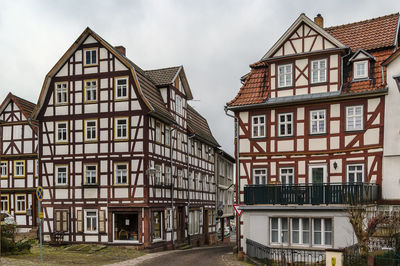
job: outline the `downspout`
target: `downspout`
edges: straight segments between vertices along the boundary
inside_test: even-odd
[[[228,113],[228,109],[225,105],[224,110],[226,115],[232,118],[234,118],[235,122],[235,131],[236,161],[236,203],[240,205],[240,185],[239,164],[239,121],[237,117]],[[239,253],[241,250],[241,241],[240,237],[241,235],[240,216],[237,217],[238,223],[236,226],[237,230],[237,237],[236,239]],[[223,233],[222,228],[221,231]]]
[[[171,188],[171,212],[172,210],[171,216],[172,214],[171,223],[171,234],[172,246],[174,246],[174,213],[175,215],[174,208],[174,187],[173,168],[173,153],[172,136],[172,132],[177,129],[176,128],[176,127],[170,129],[170,165],[171,171],[170,169]],[[177,133],[178,134],[180,132],[176,131]]]
[[[187,208],[188,212],[187,210],[188,223],[187,221],[188,226],[187,227],[188,243],[190,246],[190,241],[189,226],[189,222],[190,198],[190,186],[189,169],[190,171],[189,164],[189,148],[190,148],[189,144],[189,140],[193,138],[195,136],[194,134],[192,135],[187,137],[187,158],[187,200],[188,198]]]
[[[385,83],[384,68],[381,64],[381,68],[382,80],[382,85],[386,84]]]

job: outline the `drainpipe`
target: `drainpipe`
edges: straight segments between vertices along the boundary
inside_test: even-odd
[[[225,113],[226,115],[232,118],[234,118],[235,122],[235,134],[236,154],[236,203],[240,205],[240,185],[239,164],[239,121],[237,117],[228,113],[228,111],[227,106],[224,107]],[[236,227],[237,229],[237,240],[238,252],[242,251],[241,250],[241,240],[240,238],[241,234],[240,217],[241,216],[237,217],[238,223]]]
[[[172,132],[177,129],[176,128],[176,127],[170,129],[170,170],[171,188],[171,208],[172,212],[171,225],[171,234],[172,246],[174,246],[174,203],[174,188],[173,169],[173,153],[172,136]],[[176,133],[179,134],[179,133],[177,130]]]
[[[190,148],[189,143],[189,139],[191,139],[195,136],[194,134],[190,136],[188,134],[187,139],[187,156],[186,154],[187,162],[187,197],[188,201],[187,205],[188,213],[187,212],[188,220],[188,225],[187,229],[188,239],[188,244],[190,245],[189,225],[190,200],[190,186],[189,169],[190,171],[189,164],[189,150]]]

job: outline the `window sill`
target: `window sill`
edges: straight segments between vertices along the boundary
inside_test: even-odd
[[[83,184],[82,186],[85,188],[97,188],[100,186],[97,184]]]
[[[312,137],[318,137],[325,136],[329,135],[325,132],[323,133],[309,133],[309,136]]]
[[[292,89],[295,87],[292,85],[288,86],[284,86],[280,87],[278,86],[276,87],[278,91],[279,90],[288,89]]]
[[[364,129],[357,129],[359,130],[355,129],[357,130],[345,130],[345,132],[343,133],[349,134],[354,133],[358,133],[363,132],[366,130]]]
[[[100,65],[97,63],[95,64],[83,64],[83,67],[94,67]]]
[[[250,139],[251,140],[257,141],[265,139],[267,139],[267,136],[255,137],[252,136]]]
[[[129,184],[114,184],[115,187],[129,187]]]
[[[328,81],[321,82],[317,82],[313,83],[314,82],[309,81],[310,86],[317,86],[324,85],[328,85]]]
[[[64,142],[57,142],[56,140],[55,144],[58,145],[67,145],[70,143],[68,141]]]
[[[69,186],[67,185],[55,185],[55,188],[58,189],[62,189],[69,188]]]
[[[354,78],[353,76],[353,80],[351,82],[367,81],[372,80],[368,77],[358,78]]]
[[[292,138],[295,136],[293,135],[288,135],[286,136],[278,136],[278,139],[287,139]]]
[[[122,139],[114,139],[115,142],[124,142],[129,140],[129,138],[126,138]]]
[[[114,98],[114,101],[118,102],[127,101],[129,100],[129,97],[125,97],[123,98]]]
[[[99,102],[96,100],[92,100],[94,101],[84,101],[84,104],[94,104]]]
[[[13,176],[14,179],[21,179],[26,178],[26,176]]]
[[[84,143],[93,144],[93,143],[97,143],[98,140],[96,139],[94,140],[85,140]]]
[[[68,106],[69,103],[67,102],[65,103],[56,103],[53,105],[57,107],[58,106]]]

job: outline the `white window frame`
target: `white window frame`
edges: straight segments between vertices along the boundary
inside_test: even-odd
[[[127,117],[116,117],[114,120],[114,136],[115,140],[127,140],[129,137],[129,118]],[[120,125],[117,123],[120,121],[125,121],[125,125],[123,126],[122,124]],[[121,135],[122,136],[117,135],[119,134],[119,130],[121,130]],[[125,135],[122,134],[123,132],[124,129],[125,131]]]
[[[56,105],[60,105],[67,104],[68,102],[68,82],[56,82],[54,86],[55,86],[54,103]]]
[[[268,183],[267,175],[268,176],[267,168],[253,168],[253,184],[258,184],[263,185]],[[255,173],[258,171],[262,171],[265,173]],[[256,181],[258,180],[259,182]]]
[[[311,82],[312,84],[321,83],[327,82],[327,60],[326,58],[324,59],[313,60],[310,62],[311,68]],[[326,67],[321,67],[322,62],[324,62],[325,66]],[[318,63],[317,64],[316,70],[314,67],[314,63]],[[314,80],[315,78],[315,82]]]
[[[164,173],[165,181],[165,185],[171,185],[172,183],[172,174],[171,167],[167,165],[165,167],[165,175]]]
[[[308,246],[310,242],[310,228],[309,226],[307,227],[304,226],[304,221],[307,219],[310,226],[310,219],[308,218],[294,217],[290,219],[290,235],[291,243],[292,245],[301,246]],[[294,239],[293,234],[295,232],[293,224],[293,220],[298,218],[299,222],[299,229],[295,231],[297,231],[299,235],[299,243],[294,243],[293,240]],[[304,233],[305,233],[308,232],[308,237],[307,242],[304,242]]]
[[[84,120],[85,130],[85,137],[84,135],[85,141],[89,141],[89,142],[93,141],[97,141],[98,137],[97,138],[98,133],[97,135],[98,130],[97,121],[98,120],[95,119],[91,120]],[[90,125],[89,127],[88,123],[93,123],[93,122],[95,123],[94,126]],[[88,133],[90,133],[90,137],[89,138]],[[93,136],[94,133],[94,138]]]
[[[56,165],[55,168],[55,182],[56,186],[64,186],[68,185],[69,168],[68,165]],[[59,171],[61,168],[65,168],[65,182],[59,182]],[[60,176],[60,179],[64,179],[64,177],[62,176]]]
[[[26,194],[15,194],[15,213],[18,214],[25,214],[27,209],[27,198]],[[24,204],[24,209],[21,209],[20,206],[19,202],[23,202]],[[19,197],[23,197],[23,200],[17,198]]]
[[[352,184],[355,183],[365,182],[365,177],[364,164],[347,164],[346,169],[347,169],[346,173],[347,179],[347,183],[350,183],[350,174],[354,174],[354,180],[352,183]],[[362,179],[361,181],[357,181],[357,174],[360,173],[362,174]],[[350,167],[361,167],[361,170],[356,169],[352,170],[350,170]]]
[[[180,115],[183,115],[182,99],[178,94],[177,94],[175,95],[176,107],[176,113]]]
[[[97,47],[93,48],[87,48],[83,49],[84,66],[93,66],[98,65],[99,56],[98,49]],[[93,52],[95,52],[94,55],[95,53],[96,60],[93,60]],[[89,56],[90,58],[86,57],[88,56],[87,52],[89,52]]]
[[[173,214],[173,210],[172,208],[168,208],[167,210],[166,208],[166,230],[172,230],[173,216],[174,212]]]
[[[159,164],[155,164],[155,166],[154,166],[156,170],[155,175],[155,185],[161,185],[162,183],[162,170],[161,172],[162,166]]]
[[[278,75],[278,80],[277,85],[278,83],[278,88],[282,88],[289,87],[293,86],[293,64],[286,64],[282,65],[279,65],[277,68]],[[283,79],[281,81],[281,78],[283,75]],[[283,70],[283,71],[281,74],[281,70]],[[287,68],[290,67],[290,70]],[[280,82],[283,81],[282,83]]]
[[[182,146],[182,137],[181,132],[177,131],[177,146],[176,144],[177,150],[181,150]]]
[[[316,164],[314,165],[309,165],[309,184],[312,184],[312,169],[315,168],[323,168],[323,183],[327,183],[328,182],[327,178],[328,180],[328,175],[327,166],[326,164],[322,164],[318,165]]]
[[[98,168],[97,164],[84,164],[84,184],[87,185],[97,185],[98,179]],[[88,167],[93,167],[96,169],[92,170],[88,170]],[[94,182],[92,182],[93,178],[94,176]],[[89,181],[91,182],[88,182]]]
[[[328,247],[332,246],[333,238],[333,219],[329,218],[313,218],[312,221],[312,245],[315,246]],[[316,244],[315,241],[315,234],[316,232],[320,232],[321,234],[321,244]],[[315,228],[315,220],[316,220],[319,219],[321,220],[321,231],[316,231]],[[325,228],[325,221],[327,220],[331,220],[331,231],[326,231]],[[325,241],[325,233],[330,233],[331,235],[331,242],[330,244],[326,244]]]
[[[252,138],[261,138],[266,137],[266,115],[254,115],[256,116],[252,116],[251,120],[252,124],[252,129],[251,134],[252,132]],[[255,130],[257,130],[257,134],[255,134]],[[264,121],[262,122],[261,123],[261,118]]]
[[[273,245],[289,245],[289,239],[290,229],[289,224],[290,222],[288,217],[270,217],[270,221],[269,219],[270,225],[269,227],[270,231],[270,244]],[[278,219],[278,242],[273,242],[272,239],[272,219]],[[286,219],[287,223],[287,229],[285,230],[283,230],[282,225],[282,220],[285,219]],[[286,231],[287,233],[287,242],[284,242],[283,240],[284,236],[283,232]],[[275,228],[274,230],[276,230]]]
[[[156,121],[155,124],[155,140],[157,143],[161,143],[162,141],[162,125],[160,121]]]
[[[281,184],[290,185],[295,184],[295,171],[294,167],[282,167],[280,168],[279,169],[279,179],[281,183]],[[288,182],[291,175],[292,177],[292,182]],[[285,178],[286,182],[284,184],[283,182],[283,178]],[[284,173],[284,170],[286,170],[286,173]],[[288,172],[291,171],[291,173]]]
[[[183,171],[182,169],[178,169],[178,182],[177,186],[178,188],[182,188],[184,187],[183,184]]]
[[[15,160],[14,163],[14,167],[13,176],[18,178],[19,177],[25,177],[26,171],[26,164],[25,160]]]
[[[35,173],[34,171],[34,176],[37,177],[39,176],[39,161],[40,160],[36,159],[34,161],[35,166],[34,169]]]
[[[368,60],[363,60],[361,61],[357,61],[353,63],[353,70],[354,74],[353,77],[355,80],[360,79],[365,79],[369,77],[368,72],[368,67],[369,63]],[[363,73],[359,72],[359,70],[362,70]],[[359,68],[360,67],[362,68]]]
[[[128,77],[119,77],[115,78],[115,85],[114,83],[115,89],[115,99],[117,100],[121,100],[128,99],[128,83],[129,85]],[[119,81],[125,81],[125,84],[118,84]],[[125,94],[123,93],[124,91],[125,93]]]
[[[9,213],[10,211],[10,195],[8,194],[1,194],[0,202],[1,204],[0,208],[0,212],[5,212]],[[3,200],[2,199],[3,197],[7,199]],[[4,207],[6,207],[6,211],[5,209]]]
[[[7,178],[8,176],[8,161],[1,161],[0,164],[0,178]]]
[[[169,126],[165,126],[164,135],[164,143],[166,146],[170,146],[171,140],[170,141],[170,137],[171,131],[170,133],[170,128]]]
[[[92,79],[88,80],[84,80],[84,102],[87,103],[93,103],[98,101],[98,83],[97,79]]]
[[[287,137],[294,136],[294,114],[292,113],[279,113],[278,116],[278,136],[283,137]],[[284,133],[281,132],[281,125],[284,125]],[[287,116],[290,115],[291,117],[291,121],[287,121]],[[290,125],[291,131],[290,135],[288,132],[288,131]],[[281,117],[284,117],[285,121],[281,121]]]
[[[325,134],[326,132],[326,124],[327,126],[326,119],[326,113],[327,113],[325,109],[320,109],[322,110],[310,110],[309,114],[310,118],[310,134]],[[320,128],[320,122],[324,123],[323,124],[323,129]],[[316,130],[314,130],[313,124],[315,123],[316,125]],[[317,116],[317,118],[314,118],[314,114],[318,115]],[[320,118],[321,114],[323,114],[323,118]]]
[[[364,106],[362,105],[354,105],[352,106],[346,106],[346,131],[359,131],[364,129]],[[359,127],[356,127],[356,123],[357,119],[358,118],[362,119],[360,120],[361,122]],[[356,114],[356,112],[357,108],[361,108],[361,114]],[[351,109],[353,113],[351,116],[349,113],[349,112]],[[352,123],[353,128],[350,128],[350,123]]]
[[[94,210],[84,210],[84,233],[90,233],[90,234],[94,233],[98,233],[99,228],[98,219],[98,210],[96,209],[92,209]],[[93,228],[93,220],[95,220],[96,229],[94,230],[88,230],[88,215],[86,215],[90,212],[94,212],[97,214],[94,216],[90,216],[91,218],[91,228]]]
[[[68,122],[66,121],[59,121],[55,122],[55,142],[58,143],[67,143],[68,141]],[[65,128],[60,128],[60,125],[65,125]],[[65,138],[64,136],[65,133]],[[61,136],[62,138],[59,137]]]
[[[129,176],[129,164],[125,162],[116,162],[118,163],[114,163],[114,184],[117,185],[126,185],[130,182],[128,182]],[[118,166],[125,166],[125,170],[123,169],[118,169]],[[125,176],[126,180],[127,181],[123,182],[124,176],[124,170],[125,172]]]

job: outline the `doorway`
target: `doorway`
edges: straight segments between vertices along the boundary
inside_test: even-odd
[[[209,210],[204,210],[203,215],[203,232],[205,240],[205,244],[209,245]]]
[[[324,203],[324,183],[327,183],[327,165],[325,164],[323,165],[313,165],[309,166],[309,183],[311,182],[312,186],[311,191],[311,203],[314,204],[320,204]]]

